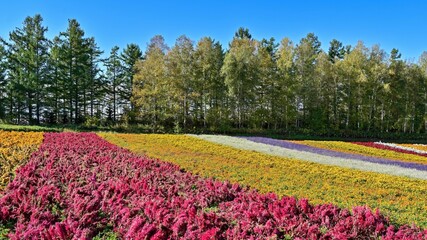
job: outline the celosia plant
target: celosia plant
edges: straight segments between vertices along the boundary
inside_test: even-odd
[[[16,178],[9,184],[8,189],[0,200],[0,224],[14,222],[14,227],[9,235],[10,239],[89,239],[108,228],[112,228],[120,238],[131,239],[258,239],[291,237],[295,239],[316,239],[373,238],[400,239],[403,235],[408,239],[419,239],[427,237],[427,232],[414,227],[403,226],[396,229],[380,214],[363,207],[354,208],[353,213],[330,204],[311,206],[306,199],[297,200],[291,197],[278,198],[275,194],[263,194],[228,183],[204,179],[181,170],[175,165],[135,155],[126,150],[117,147],[90,133],[50,133],[45,135],[45,141],[36,153],[32,155],[29,163],[18,169]]]

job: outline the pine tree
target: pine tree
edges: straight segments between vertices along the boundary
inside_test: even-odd
[[[6,77],[6,52],[3,46],[0,41],[0,120],[5,120],[6,118],[7,99],[6,90],[7,82],[8,84]]]
[[[87,69],[89,54],[88,42],[84,35],[85,34],[76,19],[70,19],[68,27],[66,31],[60,33],[61,44],[61,48],[63,63],[62,65],[65,72],[64,87],[65,94],[68,100],[67,107],[69,117],[69,121],[76,123],[81,123],[84,117],[84,113],[82,108],[85,105],[83,97],[86,93],[86,89]]]
[[[134,111],[134,106],[131,101],[131,98],[133,90],[133,79],[136,72],[136,68],[135,66],[138,61],[142,60],[142,52],[140,48],[137,44],[128,44],[121,54],[121,57],[124,70],[124,85],[123,90],[120,95],[122,99],[127,103],[125,104],[130,106],[130,111]]]
[[[124,79],[124,75],[123,68],[119,53],[119,46],[114,46],[111,50],[110,55],[106,61],[105,60],[105,65],[107,69],[106,77],[110,87],[109,88],[110,99],[108,100],[111,102],[113,115],[112,114],[113,121],[117,121],[117,115],[119,112],[119,107],[122,103],[122,99],[120,97],[120,92],[122,92]]]
[[[63,90],[67,89],[65,88],[64,81],[66,76],[61,46],[61,41],[58,37],[54,37],[50,51],[48,64],[49,68],[49,83],[47,87],[47,91],[49,92],[47,102],[48,113],[49,119],[49,123],[55,123],[66,122],[64,118],[66,118],[66,111],[65,107],[66,97]]]
[[[11,82],[9,89],[9,96],[11,103],[9,112],[16,112],[15,122],[22,123],[24,111],[26,108],[26,118],[24,121],[30,124],[39,124],[41,119],[41,111],[44,98],[44,88],[47,78],[47,67],[49,42],[45,36],[47,28],[42,26],[43,19],[39,14],[32,17],[27,17],[24,21],[22,28],[18,28],[9,34],[9,42],[3,41],[7,46],[7,52],[9,75]]]
[[[317,103],[319,103],[316,89],[319,87],[314,75],[316,59],[321,50],[320,48],[321,44],[317,37],[313,33],[309,33],[305,38],[302,38],[295,51],[295,63],[297,74],[297,79],[298,89],[297,87],[298,101],[297,106],[298,110],[302,116],[301,120],[302,124],[299,123],[297,127],[301,126],[305,127],[317,121],[319,114]]]
[[[99,64],[101,61],[100,57],[103,52],[99,48],[96,43],[94,38],[92,37],[87,40],[87,45],[88,49],[87,53],[88,55],[86,67],[86,88],[85,88],[87,92],[84,96],[84,101],[85,105],[84,110],[85,115],[87,115],[91,117],[95,117],[97,112],[102,111],[103,97],[106,93],[106,88],[103,86],[105,85]]]

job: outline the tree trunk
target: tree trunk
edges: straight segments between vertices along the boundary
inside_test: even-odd
[[[29,92],[28,91],[27,96],[28,100],[27,98],[28,112],[28,122],[30,125],[33,124],[33,118],[32,120],[33,111],[32,102],[31,93]]]

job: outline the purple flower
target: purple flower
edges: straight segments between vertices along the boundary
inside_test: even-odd
[[[302,144],[295,143],[283,140],[279,140],[270,138],[260,137],[240,137],[254,142],[266,144],[300,151],[304,151],[318,154],[326,156],[342,158],[358,160],[369,162],[389,165],[393,165],[406,168],[410,168],[425,171],[427,171],[427,165],[416,163],[407,162],[389,159],[367,156],[358,154],[354,154],[341,152],[309,146]]]

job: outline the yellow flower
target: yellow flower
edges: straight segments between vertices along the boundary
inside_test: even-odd
[[[411,162],[416,163],[427,164],[427,157],[417,155],[398,152],[390,150],[378,149],[379,148],[370,147],[354,144],[350,142],[330,141],[310,141],[306,140],[304,141],[290,141],[292,142],[320,148],[325,149],[342,152],[349,153],[354,153],[369,156],[384,158],[406,162]]]
[[[427,181],[376,173],[337,167],[302,161],[294,159],[277,157],[246,150],[241,150],[226,146],[209,142],[186,135],[129,134],[120,134],[102,133],[101,136],[113,143],[131,150],[131,151],[176,164],[188,171],[206,177],[211,177],[221,180],[226,180],[255,188],[264,193],[273,192],[281,196],[287,195],[302,198],[308,198],[313,204],[330,203],[350,209],[354,206],[361,205],[367,205],[373,209],[378,208],[396,224],[410,224],[414,222],[421,227],[427,227],[427,212],[422,210],[427,208]]]
[[[416,149],[424,151],[427,151],[427,145],[415,144],[397,144],[404,147],[407,147]]]
[[[15,171],[18,167],[26,163],[32,153],[39,147],[43,140],[43,133],[39,132],[24,132],[4,131],[0,130],[0,193],[6,187],[10,180],[14,178]]]

